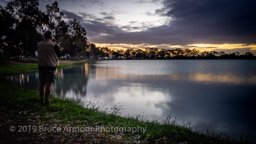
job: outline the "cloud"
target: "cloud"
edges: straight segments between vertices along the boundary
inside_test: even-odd
[[[102,18],[105,20],[114,20],[116,19],[112,16],[106,16]]]
[[[57,1],[61,10],[75,11],[78,11],[82,9],[83,10],[87,10],[92,7],[96,7],[98,6],[103,7],[105,3],[103,0],[71,0],[73,1],[67,0],[39,0],[39,7],[41,10],[45,10],[45,6],[49,4],[50,6],[53,2]]]
[[[134,3],[156,3],[157,4],[162,3],[163,0],[133,0]]]
[[[173,17],[175,20],[169,24],[173,27],[178,28],[184,34],[193,36],[200,40],[200,39],[208,41],[210,40],[219,41],[224,41],[221,39],[225,38],[227,42],[228,41],[236,41],[240,40],[242,42],[253,42],[254,40],[253,36],[255,36],[256,32],[256,27],[255,29],[256,22],[255,15],[256,11],[254,7],[256,4],[256,2],[251,0],[246,0],[242,1],[238,0],[206,0],[202,1],[180,0],[173,0],[171,1],[164,1],[165,9],[169,9],[166,15]]]
[[[64,10],[61,11],[64,13],[64,18],[72,19],[76,19],[78,21],[83,21],[83,17],[78,15],[79,14],[75,14],[75,13]],[[84,15],[84,17],[88,17],[86,16]]]
[[[88,14],[81,12],[78,14],[74,13],[69,11],[63,10],[64,16],[67,19],[75,19],[80,22],[81,25],[86,29],[88,37],[88,39],[90,42],[101,41],[105,38],[103,37],[114,35],[118,33],[123,33],[123,31],[119,27],[112,25],[109,24],[111,23],[107,23],[107,20],[110,20],[115,19],[110,16],[106,16],[102,19],[90,14]]]
[[[184,45],[199,43],[214,43],[218,44],[225,43],[236,43],[255,44],[256,30],[256,11],[253,7],[256,3],[256,1],[246,0],[242,1],[236,0],[214,0],[216,1],[208,0],[203,1],[195,0],[177,0],[167,1],[167,0],[163,2],[164,8],[156,10],[155,14],[162,15],[170,17],[170,21],[166,24],[161,26],[153,27],[152,28],[144,26],[144,31],[130,32],[131,29],[139,30],[139,26],[118,26],[112,23],[115,19],[113,13],[101,12],[102,18],[97,17],[86,13],[63,12],[70,18],[75,18],[82,21],[82,24],[88,32],[88,38],[91,42],[100,43],[116,43],[139,44],[145,43],[148,44],[154,44],[158,45],[161,44]],[[131,21],[131,23],[136,23],[136,21]]]
[[[150,28],[145,31],[140,32],[136,32],[116,33],[110,36],[102,38],[96,42],[127,43],[131,43],[135,44],[142,43],[159,44],[163,43],[176,44],[204,43],[255,43],[256,31],[256,14],[255,16],[256,10],[253,5],[256,5],[256,1],[247,0],[243,1],[235,0],[214,0],[216,1],[208,0],[203,1],[195,0],[174,0],[170,1],[166,0],[163,8],[156,11],[156,14],[161,14],[172,18],[168,25]]]
[[[158,3],[162,2],[162,8],[156,10],[155,13],[145,11],[147,16],[154,15],[164,16],[171,18],[168,22],[160,26],[152,27],[154,23],[151,24],[134,21],[130,21],[130,24],[118,26],[116,23],[120,18],[114,16],[118,12],[114,8],[112,12],[102,10],[101,12],[96,14],[93,10],[90,14],[84,11],[74,9],[77,8],[92,6],[105,5],[108,1],[96,0],[91,0],[85,1],[77,0],[73,1],[59,0],[60,6],[64,13],[66,18],[74,18],[81,22],[81,23],[86,29],[88,33],[88,37],[92,42],[101,43],[118,43],[139,44],[143,43],[150,44],[163,44],[184,45],[196,43],[236,43],[255,44],[256,30],[256,8],[255,10],[256,1],[250,0],[201,0],[166,0],[162,1],[150,0],[134,0],[133,3]],[[52,3],[54,0],[40,0],[41,6]],[[6,2],[6,0],[1,0],[0,2]],[[121,10],[123,5],[120,5]]]
[[[115,20],[114,14],[113,13],[101,12],[100,14],[104,17],[102,19],[106,21],[111,21]]]

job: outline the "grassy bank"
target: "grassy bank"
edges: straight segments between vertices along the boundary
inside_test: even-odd
[[[35,63],[19,63],[15,64],[1,64],[0,67],[0,74],[5,74],[10,73],[21,72],[32,71],[36,71],[38,69],[38,65]],[[57,67],[58,68],[62,68],[72,65],[78,65],[83,64],[89,62],[93,62],[96,60],[83,60],[81,61],[76,61],[64,63],[60,63]]]
[[[171,124],[160,124],[152,122],[143,122],[133,118],[124,118],[111,114],[107,114],[90,109],[87,109],[72,101],[55,98],[51,98],[51,107],[46,107],[39,104],[39,96],[38,92],[15,87],[5,83],[1,83],[0,86],[1,109],[0,111],[1,115],[0,119],[1,125],[1,134],[4,141],[13,142],[31,142],[31,140],[35,142],[45,141],[51,143],[54,139],[56,143],[59,142],[109,142],[113,143],[126,142],[136,142],[140,141],[144,143],[152,142],[150,143],[160,142],[177,143],[181,142],[196,143],[236,143],[235,141],[223,140],[218,136],[214,136],[212,137],[192,132],[189,128],[181,127]],[[63,129],[67,126],[74,127],[95,127],[93,128],[101,127],[102,129],[94,132],[66,131],[55,132],[51,131],[37,131],[29,130],[29,126],[35,126],[38,130],[41,125],[43,125],[47,128],[55,125]],[[137,127],[146,128],[145,134],[141,131],[133,133],[129,131],[122,132],[108,131],[110,127],[127,128],[132,128]],[[9,130],[11,126],[15,126],[16,130],[12,132]],[[26,131],[22,130],[19,133],[20,126],[25,126]]]
[[[218,144],[227,143],[239,143],[239,142],[221,138],[221,136],[216,135],[208,136],[193,132],[189,128],[178,126],[170,121],[164,124],[161,124],[153,122],[144,122],[134,118],[125,118],[111,114],[107,114],[93,109],[85,108],[78,104],[70,100],[67,100],[50,97],[51,105],[47,107],[39,104],[39,95],[37,91],[28,90],[10,85],[7,81],[2,81],[0,84],[0,102],[1,106],[0,115],[0,143],[57,143],[180,143],[203,144],[214,143]],[[34,67],[29,64],[24,64],[24,67],[32,67],[30,70]],[[13,71],[17,72],[19,68],[13,67]],[[53,130],[57,127],[59,130]],[[11,66],[5,66],[10,68]]]

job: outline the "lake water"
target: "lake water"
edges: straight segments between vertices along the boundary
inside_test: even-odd
[[[256,136],[256,60],[245,60],[113,60],[107,61],[103,61],[99,61],[94,64],[88,64],[57,70],[57,82],[53,86],[53,91],[57,97],[67,98],[82,102],[86,105],[91,102],[97,105],[102,109],[117,107],[121,108],[120,115],[125,116],[142,116],[147,120],[157,120],[162,123],[167,116],[176,117],[176,123],[182,125],[191,122],[191,126],[194,130],[203,131],[207,129],[220,133],[225,133],[235,138],[239,138],[241,135],[247,135],[249,139],[255,140]],[[38,72],[30,72],[10,76],[7,78],[23,87],[28,88],[38,89]]]

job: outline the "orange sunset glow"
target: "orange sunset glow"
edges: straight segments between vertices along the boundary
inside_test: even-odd
[[[250,51],[255,54],[256,54],[256,44],[227,44],[229,43],[223,44],[197,44],[179,45],[161,44],[157,45],[143,44],[129,44],[121,43],[117,44],[101,43],[95,43],[97,47],[107,47],[111,49],[115,50],[138,49],[154,48],[165,49],[178,49],[176,48],[185,49],[196,49],[202,52],[203,51],[220,51],[239,52],[243,53],[245,51]]]

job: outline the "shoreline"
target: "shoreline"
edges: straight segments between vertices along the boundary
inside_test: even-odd
[[[65,140],[61,142],[76,143],[133,143],[137,142],[146,143],[193,143],[202,143],[206,144],[211,143],[222,144],[229,143],[245,143],[229,139],[217,134],[209,136],[204,135],[197,132],[193,132],[190,128],[180,126],[170,123],[161,124],[154,122],[141,121],[135,118],[126,118],[118,116],[114,114],[108,114],[92,109],[85,108],[74,101],[51,97],[50,100],[51,103],[49,107],[43,106],[39,104],[39,95],[37,91],[20,88],[11,85],[7,83],[0,83],[1,99],[0,123],[1,127],[0,134],[3,139],[2,140],[6,142],[32,142],[34,143],[39,142],[52,143],[52,140],[61,138]],[[14,131],[10,129],[14,127]]]
[[[25,63],[14,61],[10,61],[6,63],[0,65],[0,74],[4,74],[17,73],[21,72],[36,71],[38,70],[38,66],[37,63]],[[73,65],[79,65],[87,63],[92,63],[96,61],[97,60],[91,59],[85,59],[87,60],[73,61],[70,60],[60,61],[60,63],[57,67],[57,69],[67,67]]]
[[[39,142],[50,143],[127,143],[178,143],[182,144],[189,143],[219,143],[248,143],[243,141],[239,142],[238,141],[229,139],[217,134],[209,135],[208,136],[197,132],[193,132],[190,128],[186,127],[178,126],[172,123],[168,123],[160,124],[156,122],[147,122],[134,118],[126,118],[111,114],[100,112],[94,109],[85,108],[74,101],[51,97],[51,103],[50,107],[46,107],[39,104],[39,95],[37,91],[23,89],[13,86],[6,81],[0,83],[1,96],[0,125],[1,126],[0,135],[3,138],[0,142],[20,142],[24,143],[28,142],[33,143]],[[138,131],[134,132],[127,130],[122,132],[118,131],[106,131],[107,128],[111,129],[111,127],[118,129],[122,128],[125,129],[131,129],[135,127],[140,127],[145,129],[144,133]],[[96,126],[105,128],[105,131],[85,131],[81,132],[81,128],[95,128]],[[63,130],[67,125],[71,130],[72,132],[64,131],[57,132],[53,130],[53,126],[59,127]],[[58,68],[64,67],[76,64],[83,64],[91,61],[87,60],[86,61],[73,63],[65,63]],[[12,72],[21,72],[20,68],[14,69],[13,67]],[[22,70],[23,72],[32,70],[30,69]],[[27,64],[22,64],[25,69]],[[38,131],[40,129],[44,129],[46,130]],[[15,130],[11,131],[14,126]],[[79,130],[74,132],[72,130]],[[17,131],[21,129],[21,132]]]

